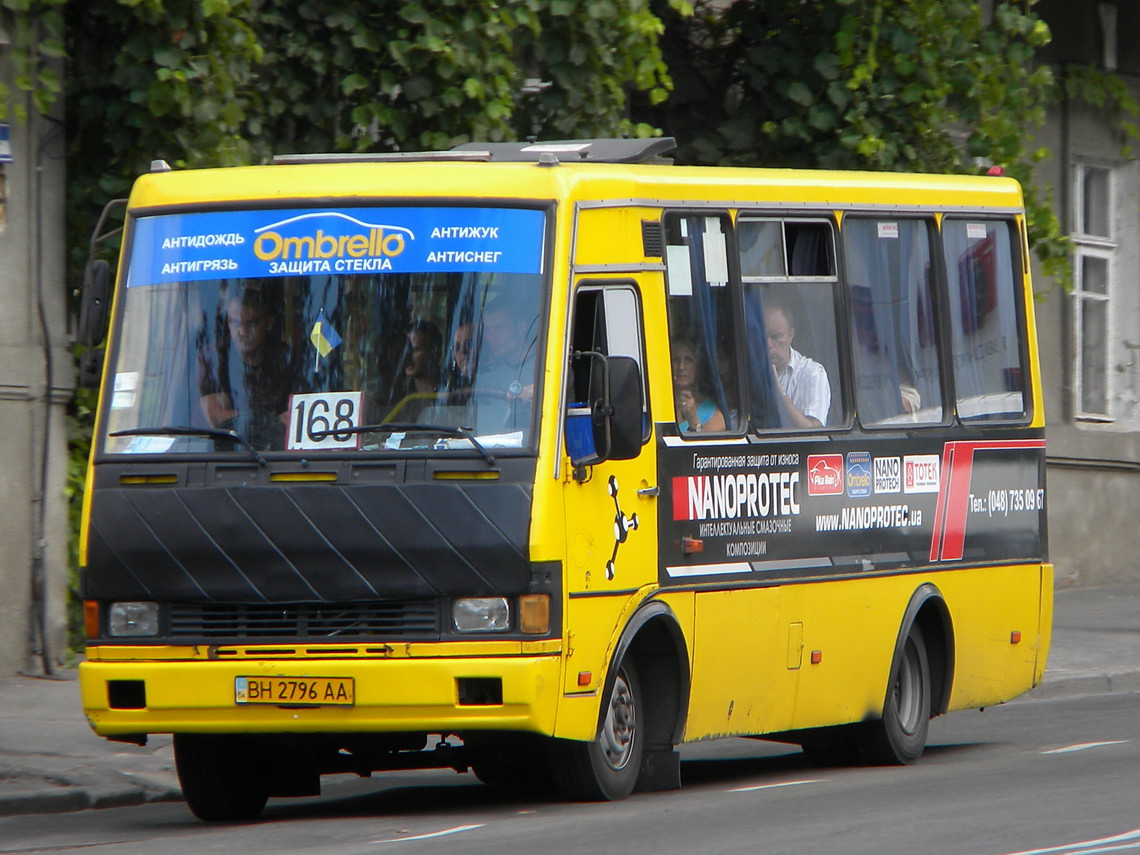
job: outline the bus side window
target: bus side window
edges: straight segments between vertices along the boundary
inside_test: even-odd
[[[665,218],[669,333],[674,389],[675,417],[680,434],[688,436],[704,432],[740,431],[743,425],[735,312],[728,251],[731,223],[726,215],[668,214]]]
[[[838,288],[835,262],[833,224],[826,220],[762,218],[743,214],[738,222],[747,337],[752,353],[748,354],[754,400],[753,417],[757,429],[787,428],[812,430],[847,423],[841,379],[837,327]],[[757,407],[755,397],[768,395],[775,403]],[[773,409],[778,410],[779,418],[773,418]]]
[[[930,223],[925,220],[846,217],[843,223],[846,275],[850,295],[856,407],[863,426],[943,422],[941,367],[938,354]]]
[[[946,219],[943,224],[943,242],[950,296],[949,307],[952,335],[951,340],[958,414],[962,420],[1015,419],[1023,417],[1026,411],[1023,360],[1019,327],[1019,290],[1015,285],[1013,238],[1017,233],[1011,222],[974,219],[958,220]]]

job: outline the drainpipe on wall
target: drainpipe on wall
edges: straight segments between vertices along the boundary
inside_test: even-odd
[[[1057,76],[1060,93],[1060,139],[1061,143],[1060,160],[1060,223],[1063,234],[1068,235],[1072,232],[1072,151],[1071,128],[1071,104],[1067,89],[1067,70],[1065,65],[1060,65]],[[1073,423],[1075,411],[1073,366],[1077,364],[1076,332],[1072,296],[1063,293],[1061,314],[1064,349],[1067,359],[1064,363],[1061,381],[1061,411],[1065,422]]]
[[[29,150],[35,150],[33,170],[33,191],[30,202],[29,219],[33,232],[29,247],[29,269],[35,293],[37,314],[42,338],[45,383],[42,395],[43,411],[43,425],[39,461],[38,483],[33,481],[35,492],[32,499],[34,528],[31,573],[34,651],[39,654],[43,675],[51,677],[54,673],[48,617],[50,594],[48,588],[45,555],[47,544],[47,501],[49,493],[53,385],[54,381],[51,328],[45,303],[43,261],[44,200],[43,193],[43,170],[49,138],[41,135],[39,128],[42,120],[28,96],[27,101],[27,127]],[[32,459],[36,460],[34,446]]]

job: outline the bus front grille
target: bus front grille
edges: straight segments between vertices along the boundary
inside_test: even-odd
[[[244,639],[358,639],[421,638],[438,637],[440,630],[439,606],[437,600],[413,600],[339,604],[318,603],[234,604],[197,603],[175,603],[170,606],[170,637],[181,639],[195,638],[234,641]]]

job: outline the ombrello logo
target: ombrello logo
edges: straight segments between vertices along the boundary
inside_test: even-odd
[[[762,518],[772,516],[789,516],[801,514],[798,492],[800,476],[799,471],[780,471],[776,472],[673,477],[673,520],[694,520],[751,518]]]
[[[823,455],[809,455],[807,460],[808,472],[808,489],[809,495],[840,495],[844,492],[843,469],[843,454],[825,454]]]
[[[848,496],[856,498],[870,496],[872,492],[872,460],[869,452],[861,451],[847,453],[847,464],[846,475]]]
[[[414,233],[408,228],[386,224],[368,223],[340,212],[310,212],[256,229],[253,250],[256,257],[271,264],[282,262],[323,262],[326,266],[330,260],[347,261],[354,259],[368,259],[386,261],[404,252],[407,241],[416,239]],[[280,233],[286,226],[315,218],[335,221],[328,232],[320,228],[306,234],[288,235]],[[359,229],[346,228],[340,220],[352,224]],[[351,272],[357,272],[353,263]]]

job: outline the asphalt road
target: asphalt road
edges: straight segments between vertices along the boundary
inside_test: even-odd
[[[898,855],[1083,855],[1140,852],[1140,693],[1066,699],[1021,701],[982,712],[958,712],[932,722],[929,752],[916,766],[903,768],[820,768],[807,765],[797,748],[744,740],[731,740],[683,748],[682,791],[637,795],[621,803],[579,804],[529,800],[478,784],[470,774],[416,772],[382,775],[370,780],[328,779],[321,799],[272,801],[259,823],[211,826],[194,821],[183,803],[154,804],[66,814],[0,818],[0,853],[213,853],[431,853],[540,853],[544,855],[701,853]]]

